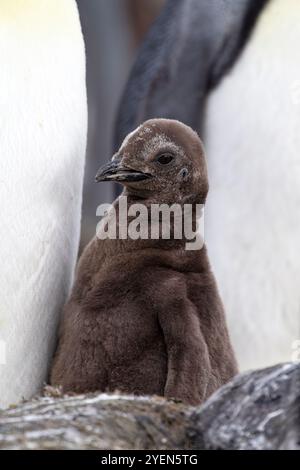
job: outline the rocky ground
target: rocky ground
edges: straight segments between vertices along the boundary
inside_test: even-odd
[[[218,391],[201,407],[189,407],[157,397],[137,397],[116,395],[95,394],[72,396],[62,396],[55,390],[46,388],[46,396],[41,397],[0,412],[0,449],[157,449],[300,449],[300,363],[289,363],[262,370],[241,374]]]

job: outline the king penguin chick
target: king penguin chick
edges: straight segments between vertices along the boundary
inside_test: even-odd
[[[193,405],[199,404],[237,372],[236,362],[229,338],[222,305],[204,246],[199,250],[185,250],[186,239],[175,239],[172,235],[170,239],[100,239],[96,236],[85,249],[78,264],[76,279],[70,299],[64,309],[58,345],[51,373],[51,384],[61,386],[65,392],[115,391],[143,395],[159,395],[180,400],[185,403]],[[127,197],[128,208],[137,203],[142,203],[149,209],[152,204],[204,204],[208,190],[208,182],[204,151],[199,137],[192,129],[177,121],[164,119],[151,119],[128,135],[110,163],[98,171],[96,181],[119,181],[124,187],[122,195]],[[118,212],[120,197],[113,204],[114,211]]]

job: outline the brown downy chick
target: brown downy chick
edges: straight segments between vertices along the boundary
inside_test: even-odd
[[[64,392],[115,391],[146,395],[155,394],[175,398],[192,405],[199,404],[238,371],[229,338],[223,308],[209,263],[205,246],[200,250],[185,250],[186,239],[175,239],[171,236],[170,240],[161,239],[93,239],[83,253],[79,262],[72,294],[64,309],[57,349],[51,373],[51,385],[62,386]],[[146,122],[126,138],[112,161],[98,172],[97,181],[117,181],[124,185],[123,195],[127,196],[128,207],[137,202],[143,204],[149,209],[152,204],[189,204],[204,203],[208,190],[208,182],[204,151],[198,135],[188,127],[177,121],[162,119],[154,119]],[[119,198],[113,205],[118,212]]]

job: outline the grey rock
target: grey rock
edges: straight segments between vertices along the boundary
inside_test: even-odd
[[[0,449],[110,449],[114,450],[137,449],[300,449],[300,363],[291,363],[239,375],[219,390],[203,405],[195,408],[158,397],[136,397],[113,394],[94,394],[71,396],[62,396],[57,389],[46,389],[47,396],[37,398],[0,412]]]
[[[183,447],[185,443],[185,427],[190,411],[187,407],[156,397],[150,399],[116,395],[96,394],[58,397],[44,397],[20,405],[0,413],[0,449],[110,449],[114,450],[123,449],[174,449]]]
[[[220,389],[201,407],[194,412],[190,419],[190,429],[189,434],[193,448],[202,449],[264,450],[295,449],[300,449],[300,363],[290,363],[256,371],[244,373],[234,378],[231,382]]]

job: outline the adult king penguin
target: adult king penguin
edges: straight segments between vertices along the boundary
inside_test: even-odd
[[[0,0],[0,57],[1,63],[0,86],[0,198],[1,202],[0,245],[0,286],[1,294],[0,317],[0,406],[4,407],[23,398],[28,398],[39,391],[47,377],[49,362],[53,352],[59,313],[69,291],[78,248],[87,120],[85,77],[85,59],[83,39],[75,0]]]
[[[205,234],[208,250],[225,305],[231,337],[241,369],[257,368],[292,359],[300,337],[300,257],[298,246],[300,235],[300,131],[300,59],[297,48],[300,43],[300,1],[294,0],[169,0],[142,46],[124,94],[116,126],[116,148],[127,133],[143,121],[152,117],[163,117],[179,119],[199,131],[206,145],[211,191],[206,205]]]

